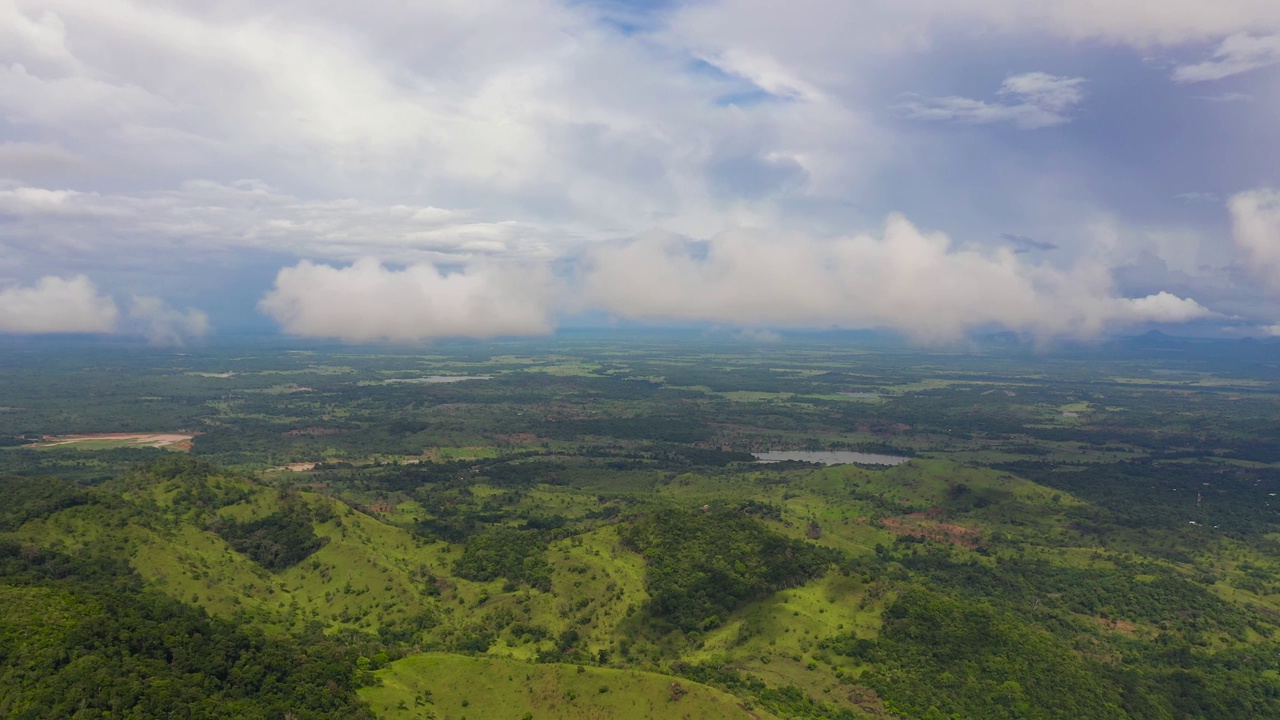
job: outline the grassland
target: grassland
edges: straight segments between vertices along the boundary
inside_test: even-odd
[[[439,720],[461,720],[465,718],[545,718],[549,720],[627,720],[643,718],[676,718],[692,720],[750,719],[773,720],[775,715],[745,705],[732,695],[695,683],[649,672],[556,664],[535,665],[499,658],[471,658],[433,653],[409,656],[378,672],[379,686],[362,689],[361,694],[381,717],[397,720],[432,718]]]

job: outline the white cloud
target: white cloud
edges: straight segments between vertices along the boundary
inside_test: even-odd
[[[79,275],[66,278],[47,275],[30,286],[15,286],[0,288],[0,333],[33,334],[74,333],[90,333],[142,335],[155,345],[179,345],[188,340],[205,337],[211,330],[207,314],[197,309],[175,310],[158,298],[133,295],[126,312],[121,312],[116,301],[86,276]]]
[[[114,300],[100,293],[96,285],[83,275],[66,278],[46,276],[29,287],[19,286],[0,289],[0,332],[27,334],[66,333],[110,333],[116,330],[119,312]]]
[[[1191,83],[1217,80],[1265,67],[1280,64],[1280,34],[1259,36],[1242,33],[1230,36],[1221,42],[1212,54],[1212,59],[1201,63],[1179,66],[1172,76],[1177,82]]]
[[[952,121],[973,124],[1008,122],[1022,129],[1036,129],[1070,122],[1070,113],[1084,98],[1084,79],[1056,76],[1040,72],[1032,72],[1007,77],[996,94],[1011,101],[994,103],[962,97],[931,98],[912,95],[908,96],[894,107],[905,116],[914,119]]]
[[[209,334],[211,327],[207,314],[191,307],[181,311],[170,307],[158,298],[134,295],[130,304],[126,324],[127,328],[144,336],[154,345],[181,345],[188,341],[202,338]]]
[[[1192,299],[1178,297],[1168,292],[1162,291],[1155,294],[1139,298],[1123,298],[1116,301],[1117,308],[1114,319],[1121,322],[1184,323],[1219,316]]]
[[[430,264],[413,265],[402,270],[387,269],[376,261],[367,259],[342,268],[305,261],[280,271],[271,292],[260,302],[260,309],[278,321],[287,334],[310,337],[330,337],[353,341],[412,341],[443,337],[484,337],[545,334],[553,329],[554,279],[546,268],[472,264],[460,272],[446,274]]]
[[[787,99],[820,100],[823,94],[819,89],[802,79],[794,75],[772,58],[738,49],[729,49],[718,55],[701,58],[728,74],[743,78],[759,88],[779,98]]]
[[[1248,270],[1275,289],[1280,291],[1280,191],[1268,189],[1258,189],[1240,193],[1230,198],[1228,205],[1232,221],[1232,233],[1236,248],[1246,257]]]
[[[676,236],[655,233],[621,245],[598,247],[588,255],[583,285],[585,307],[600,307],[620,317],[645,320],[705,321],[767,327],[890,327],[922,341],[954,342],[974,328],[993,324],[1043,337],[1062,335],[1091,337],[1110,327],[1146,322],[1184,322],[1213,315],[1194,301],[1162,292],[1143,298],[1116,297],[1104,266],[1086,262],[1066,271],[1032,263],[1006,248],[991,253],[955,246],[944,234],[923,233],[901,216],[890,217],[881,236],[863,235],[824,241],[802,238],[777,239],[744,232],[724,233],[709,240],[704,255]]]

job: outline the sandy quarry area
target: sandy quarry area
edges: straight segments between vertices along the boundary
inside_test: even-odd
[[[317,464],[316,462],[299,462],[295,463],[290,463],[275,469],[286,470],[292,472],[303,472],[311,470],[315,468]]]
[[[195,435],[190,434],[168,433],[100,433],[89,434],[46,436],[42,445],[49,446],[108,441],[124,446],[153,447],[157,448],[173,446],[188,445]]]

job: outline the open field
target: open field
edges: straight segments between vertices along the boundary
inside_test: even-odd
[[[122,447],[137,447],[168,448],[178,450],[189,450],[195,435],[179,433],[93,433],[91,434],[59,435],[47,435],[34,447],[41,448],[72,446],[80,449],[95,450]]]
[[[381,685],[360,691],[382,718],[410,720],[428,716],[444,720],[458,720],[462,718],[545,718],[553,720],[635,720],[651,718],[678,718],[692,720],[774,720],[775,716],[759,709],[749,709],[735,697],[696,683],[649,672],[554,664],[533,665],[499,658],[476,658],[435,653],[409,656],[378,672]]]

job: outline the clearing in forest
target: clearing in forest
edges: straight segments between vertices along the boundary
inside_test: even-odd
[[[190,449],[193,434],[185,433],[97,433],[93,434],[46,435],[36,447],[43,448],[71,445],[84,449],[106,449],[118,447],[143,447],[166,448],[185,451]]]

